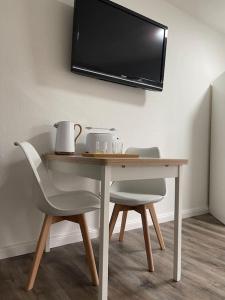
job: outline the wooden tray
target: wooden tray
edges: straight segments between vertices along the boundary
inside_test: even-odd
[[[106,153],[83,153],[81,154],[83,157],[87,157],[91,158],[89,157],[100,158],[137,158],[140,156],[137,154],[122,154]]]

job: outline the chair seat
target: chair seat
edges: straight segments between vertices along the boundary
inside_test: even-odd
[[[110,201],[116,204],[131,206],[146,205],[144,204],[155,203],[161,201],[164,197],[161,195],[155,195],[139,194],[124,192],[116,192],[112,191],[110,195],[111,198]]]
[[[52,206],[52,210],[50,213],[55,216],[65,216],[76,215],[85,213],[96,210],[100,208],[100,198],[95,194],[88,191],[72,191],[74,192],[69,192],[61,193],[57,195],[49,197],[48,199]]]

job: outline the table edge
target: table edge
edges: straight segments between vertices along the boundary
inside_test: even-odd
[[[84,164],[90,164],[108,166],[113,165],[113,166],[117,165],[128,166],[141,166],[145,165],[160,166],[166,165],[167,166],[176,166],[187,165],[189,160],[185,159],[174,159],[168,158],[170,159],[162,158],[158,159],[150,158],[90,158],[84,157],[77,155],[76,156],[72,155],[64,155],[48,154],[44,154],[43,157],[46,161],[54,161],[52,160],[59,161],[70,162]]]

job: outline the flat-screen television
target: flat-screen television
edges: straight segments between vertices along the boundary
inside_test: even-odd
[[[166,55],[167,33],[168,27],[108,0],[75,0],[74,11],[74,24],[71,71],[78,74],[94,77],[105,80],[140,88],[162,91],[163,87],[165,60]]]

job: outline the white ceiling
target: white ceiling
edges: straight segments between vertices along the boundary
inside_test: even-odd
[[[166,0],[175,6],[185,11],[201,20],[215,29],[225,34],[225,0]]]

